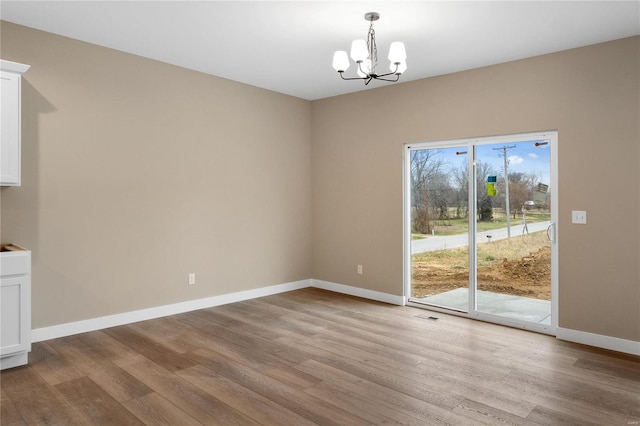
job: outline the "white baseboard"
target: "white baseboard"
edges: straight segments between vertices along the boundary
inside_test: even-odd
[[[31,333],[32,342],[38,342],[137,322],[227,304],[267,296],[309,287],[313,287],[386,303],[398,305],[406,305],[405,297],[366,289],[314,279],[308,279],[299,281],[189,301],[107,316],[35,329]],[[559,339],[640,356],[640,342],[622,339],[559,327],[555,336]]]
[[[320,280],[312,279],[312,286],[318,288],[363,298],[397,305],[405,305],[405,300],[404,296],[399,296],[381,292],[340,284]]]
[[[202,309],[281,293],[309,287],[314,287],[373,300],[399,305],[404,305],[404,297],[350,286],[311,279],[299,281],[217,296],[172,304],[107,316],[35,329],[31,333],[31,342],[38,342],[132,323]]]
[[[251,299],[301,289],[311,286],[311,279],[249,290],[167,305],[85,320],[36,329],[32,329],[31,338],[32,342],[38,342],[106,328],[187,312]]]
[[[559,339],[587,345],[640,356],[640,342],[591,333],[559,327],[557,328],[556,337]]]

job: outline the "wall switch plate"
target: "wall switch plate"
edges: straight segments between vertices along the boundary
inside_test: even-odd
[[[363,273],[363,266],[361,265],[357,265],[357,274],[362,275]]]
[[[572,211],[572,223],[575,224],[587,224],[587,212],[585,211],[574,211],[576,210]]]
[[[195,273],[189,273],[188,278],[188,284],[190,285],[194,285],[196,282],[196,278]]]

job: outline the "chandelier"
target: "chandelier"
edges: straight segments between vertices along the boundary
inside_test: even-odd
[[[406,69],[406,53],[404,43],[398,41],[391,43],[388,58],[390,62],[389,72],[379,74],[375,71],[378,64],[378,56],[373,23],[379,19],[380,15],[375,12],[369,12],[364,15],[364,20],[371,22],[366,40],[360,39],[352,41],[350,56],[356,64],[358,77],[345,77],[344,72],[349,68],[350,64],[346,51],[337,51],[334,53],[332,65],[334,69],[338,72],[343,80],[364,80],[365,85],[368,85],[373,79],[392,82],[398,81],[401,75]]]

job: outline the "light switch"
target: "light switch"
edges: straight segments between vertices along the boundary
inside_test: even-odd
[[[585,211],[574,211],[576,210],[572,211],[572,223],[575,224],[587,224],[587,212]]]

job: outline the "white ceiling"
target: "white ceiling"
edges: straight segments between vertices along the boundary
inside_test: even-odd
[[[298,97],[313,100],[365,89],[361,81],[342,81],[330,65],[334,50],[349,50],[352,39],[366,37],[368,26],[363,14],[372,10],[380,13],[381,19],[374,24],[379,52],[381,69],[387,69],[388,44],[397,40],[406,42],[408,68],[400,81],[408,81],[470,69],[640,34],[640,1],[343,1],[337,2],[317,1],[1,1],[0,16],[4,20],[146,57]],[[366,89],[372,89],[389,83],[373,81]]]

